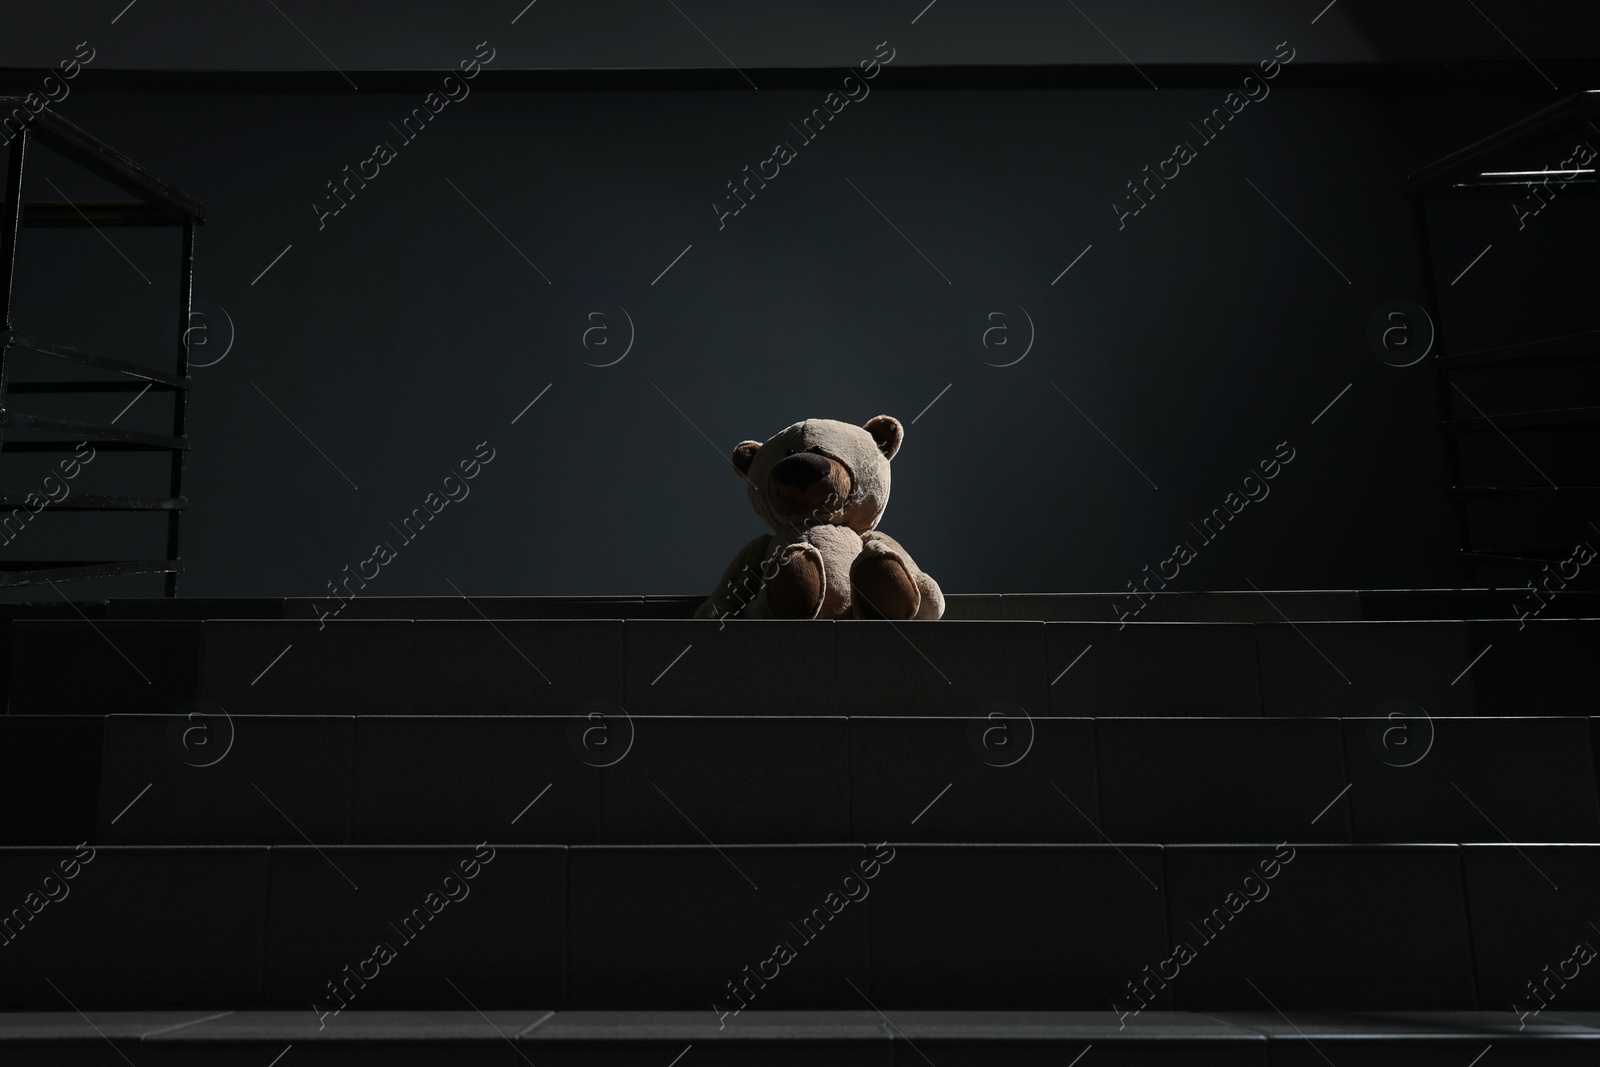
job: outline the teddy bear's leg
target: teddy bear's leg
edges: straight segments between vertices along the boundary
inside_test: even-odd
[[[920,592],[920,606],[914,618],[928,620],[937,620],[943,617],[945,604],[941,589],[935,580],[924,572],[918,570],[914,576]]]
[[[882,539],[867,539],[851,568],[850,575],[854,612],[857,618],[903,620],[917,617],[921,604],[921,590],[913,577],[914,566]]]
[[[862,569],[863,581],[868,584],[863,602],[857,613],[859,617],[912,618],[922,620],[937,620],[943,616],[945,606],[942,591],[934,579],[921,570],[906,550],[896,540],[880,531],[874,530],[863,535]],[[897,587],[902,597],[898,602],[900,612],[905,610],[907,597],[900,578],[901,568],[918,594],[910,615],[890,614],[890,606],[886,606],[872,590],[869,566],[878,573],[876,578]],[[882,561],[887,558],[898,561],[899,570]],[[882,609],[871,615],[873,603]],[[892,606],[895,597],[887,594]]]
[[[827,591],[826,574],[822,554],[810,543],[798,543],[782,549],[775,559],[769,560],[765,568],[772,575],[765,580],[750,617],[782,619],[813,619],[818,617]]]

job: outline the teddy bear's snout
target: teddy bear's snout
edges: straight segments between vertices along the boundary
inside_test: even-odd
[[[827,478],[832,471],[832,462],[826,457],[815,453],[805,452],[786,457],[774,467],[772,475],[780,484],[798,489],[803,489],[820,480]]]
[[[798,516],[811,512],[811,522],[830,522],[843,508],[851,493],[852,481],[849,471],[842,463],[828,456],[808,451],[787,456],[774,466],[770,474],[771,499],[779,513],[788,516]]]

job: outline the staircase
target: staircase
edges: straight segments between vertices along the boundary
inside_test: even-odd
[[[1592,139],[1600,129],[1600,90],[1575,93],[1433,163],[1407,179],[1407,196],[1412,197],[1432,323],[1409,324],[1395,336],[1410,341],[1413,324],[1427,333],[1438,390],[1450,496],[1456,512],[1460,562],[1468,581],[1526,581],[1528,590],[1579,581],[1593,589],[1593,575],[1580,575],[1571,544],[1589,538],[1599,491],[1592,459],[1600,447],[1600,340],[1592,298],[1593,276],[1575,235],[1594,233],[1597,180]],[[1452,258],[1486,254],[1497,242],[1518,266],[1486,289],[1442,281],[1456,271]],[[1396,365],[1422,358],[1424,353],[1406,352]],[[1559,206],[1541,223],[1537,221],[1554,202]]]
[[[1533,616],[1517,590],[1155,594],[1135,622],[1119,626],[1111,595],[953,596],[941,623],[690,621],[694,598],[353,598],[330,620],[325,601],[176,599],[6,606],[1,659],[8,702],[0,733],[0,1063],[11,1064],[556,1064],[904,1064],[1550,1065],[1600,1062],[1600,808],[1591,720],[1600,710],[1600,594],[1552,593]]]
[[[140,574],[162,574],[167,597],[175,597],[182,568],[180,532],[187,501],[183,491],[189,442],[187,430],[196,228],[205,221],[203,204],[189,194],[165,182],[97,138],[43,106],[32,93],[28,98],[0,98],[0,140],[9,145],[3,206],[0,210],[0,433],[6,454],[71,456],[23,474],[8,464],[13,491],[0,491],[0,543],[9,546],[42,512],[139,513],[164,517],[165,547],[162,559],[76,559],[0,558],[0,588]],[[102,227],[168,227],[180,230],[172,369],[103,355],[17,332],[19,317],[13,300],[21,231],[26,227],[62,228],[88,226],[115,246]],[[31,200],[26,197],[28,148],[35,143],[135,198],[131,200]],[[70,484],[100,452],[139,453],[164,459],[164,490],[152,493],[147,469],[142,494],[83,492]],[[171,395],[166,425],[156,432],[115,425],[147,391]],[[113,380],[92,380],[80,370],[40,370],[38,356],[118,376]],[[133,395],[121,412],[107,422],[96,397],[119,392]],[[137,465],[113,463],[120,481],[137,476]],[[77,318],[104,317],[104,309],[84,307]],[[98,555],[119,538],[95,537]],[[34,397],[19,410],[13,401],[16,396]],[[58,532],[54,544],[73,543]]]

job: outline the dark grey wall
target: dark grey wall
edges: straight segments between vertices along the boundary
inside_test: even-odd
[[[732,444],[806,416],[912,418],[886,524],[950,590],[1120,589],[1186,538],[1202,549],[1175,588],[1433,585],[1454,581],[1431,384],[1423,368],[1389,368],[1365,347],[1365,322],[1379,302],[1420,296],[1413,236],[1399,183],[1406,172],[1482,126],[1423,98],[1358,90],[1284,89],[1249,107],[1123,230],[1111,202],[1223,96],[1206,91],[873,92],[805,146],[788,126],[819,102],[819,91],[473,95],[448,107],[408,146],[387,126],[419,101],[411,94],[180,96],[74,94],[62,111],[207,202],[197,295],[230,314],[238,336],[226,360],[195,372],[188,594],[314,594],[360,559],[484,440],[498,457],[367,590],[377,594],[475,592],[567,594],[706,590],[757,525],[722,457]],[[153,286],[97,234],[27,230],[18,289],[23,327],[54,336],[155,358],[170,314],[151,297],[171,280],[174,245],[126,230],[109,234]],[[1297,457],[1211,545],[1191,529],[1284,440]],[[721,231],[711,202],[780,138],[796,142],[800,156]],[[327,181],[386,138],[400,154],[320,231],[314,207]],[[626,307],[638,339],[623,361],[576,343],[587,311]],[[1006,312],[1018,332],[1024,307],[1038,330],[1028,358],[980,345],[991,311]],[[1474,269],[1480,293],[1521,269],[1514,251]],[[1471,110],[1496,122],[1536,103],[1497,95]],[[75,290],[111,312],[87,318],[60,294]],[[126,424],[158,426],[159,405],[145,400]],[[57,185],[75,196],[92,188],[57,168]],[[124,398],[97,400],[109,419]]]
[[[1208,144],[1190,127],[1221,104],[1226,90],[916,91],[877,87],[806,144],[791,127],[822,102],[823,90],[476,93],[444,109],[409,145],[392,129],[424,93],[180,94],[74,92],[58,110],[206,202],[196,293],[210,313],[209,360],[235,335],[227,359],[194,372],[187,595],[315,595],[387,539],[401,550],[366,593],[670,593],[706,591],[757,525],[722,457],[733,444],[808,416],[911,420],[886,524],[951,591],[1119,590],[1186,540],[1200,550],[1172,588],[1415,586],[1456,582],[1432,383],[1423,367],[1387,367],[1366,346],[1366,321],[1381,302],[1423,297],[1403,179],[1410,170],[1556,97],[1519,59],[1529,87],[1476,92],[1277,87]],[[168,235],[27,231],[17,292],[23,329],[137,358],[159,359],[170,336],[175,244]],[[993,7],[994,56],[974,9],[945,0],[912,28],[850,5],[818,5],[760,18],[727,4],[704,10],[762,64],[864,60],[885,37],[909,61],[1093,59],[1103,39],[1045,5]],[[474,14],[510,22],[501,6],[399,9],[364,32],[348,12],[327,20],[323,47],[367,66],[453,66],[486,37],[500,47],[493,65],[707,64],[670,5],[662,28],[620,17],[606,48],[590,49],[592,9],[541,0],[509,34],[477,29]],[[1373,59],[1426,34],[1373,31],[1359,4],[1339,3],[1313,28],[1308,10],[1285,22],[1280,5],[1242,4],[1201,25],[1177,7],[1107,11],[1100,27],[1116,40],[1153,28],[1134,58],[1237,61],[1239,78],[1289,37],[1297,59]],[[278,18],[193,7],[187,37],[162,33],[181,9],[144,1],[107,30],[97,65],[312,68]],[[0,44],[0,63],[51,62],[51,42],[93,36],[72,28],[100,7],[61,5]],[[497,458],[409,545],[392,529],[485,440]],[[1212,543],[1193,529],[1283,442],[1296,458]],[[78,517],[48,514],[2,551],[14,556],[99,555]],[[781,141],[799,153],[738,216],[717,221],[725,185]],[[1121,229],[1113,202],[1185,139],[1198,157]],[[1528,239],[1477,265],[1460,297],[1480,304],[1549,251]],[[383,141],[398,154],[338,215],[318,220],[329,182]],[[89,195],[96,187],[62,166],[31,173],[33,195]],[[74,491],[109,490],[135,459],[102,456]],[[79,595],[154,593],[151,579],[78,586]],[[587,314],[607,313],[613,347],[582,347]],[[124,423],[159,429],[163,407],[152,395]],[[135,515],[122,521],[159,556],[158,527]],[[100,397],[86,415],[109,420],[127,399]],[[1011,347],[984,347],[985,329],[1007,322]],[[1510,218],[1474,222],[1467,245]],[[1449,47],[1477,55],[1476,28]]]

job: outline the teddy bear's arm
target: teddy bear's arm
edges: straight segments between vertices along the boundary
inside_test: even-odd
[[[754,600],[761,587],[762,579],[760,571],[773,535],[767,534],[753,539],[738,553],[725,572],[721,581],[711,595],[695,612],[695,619],[719,619],[740,614],[748,604]]]

